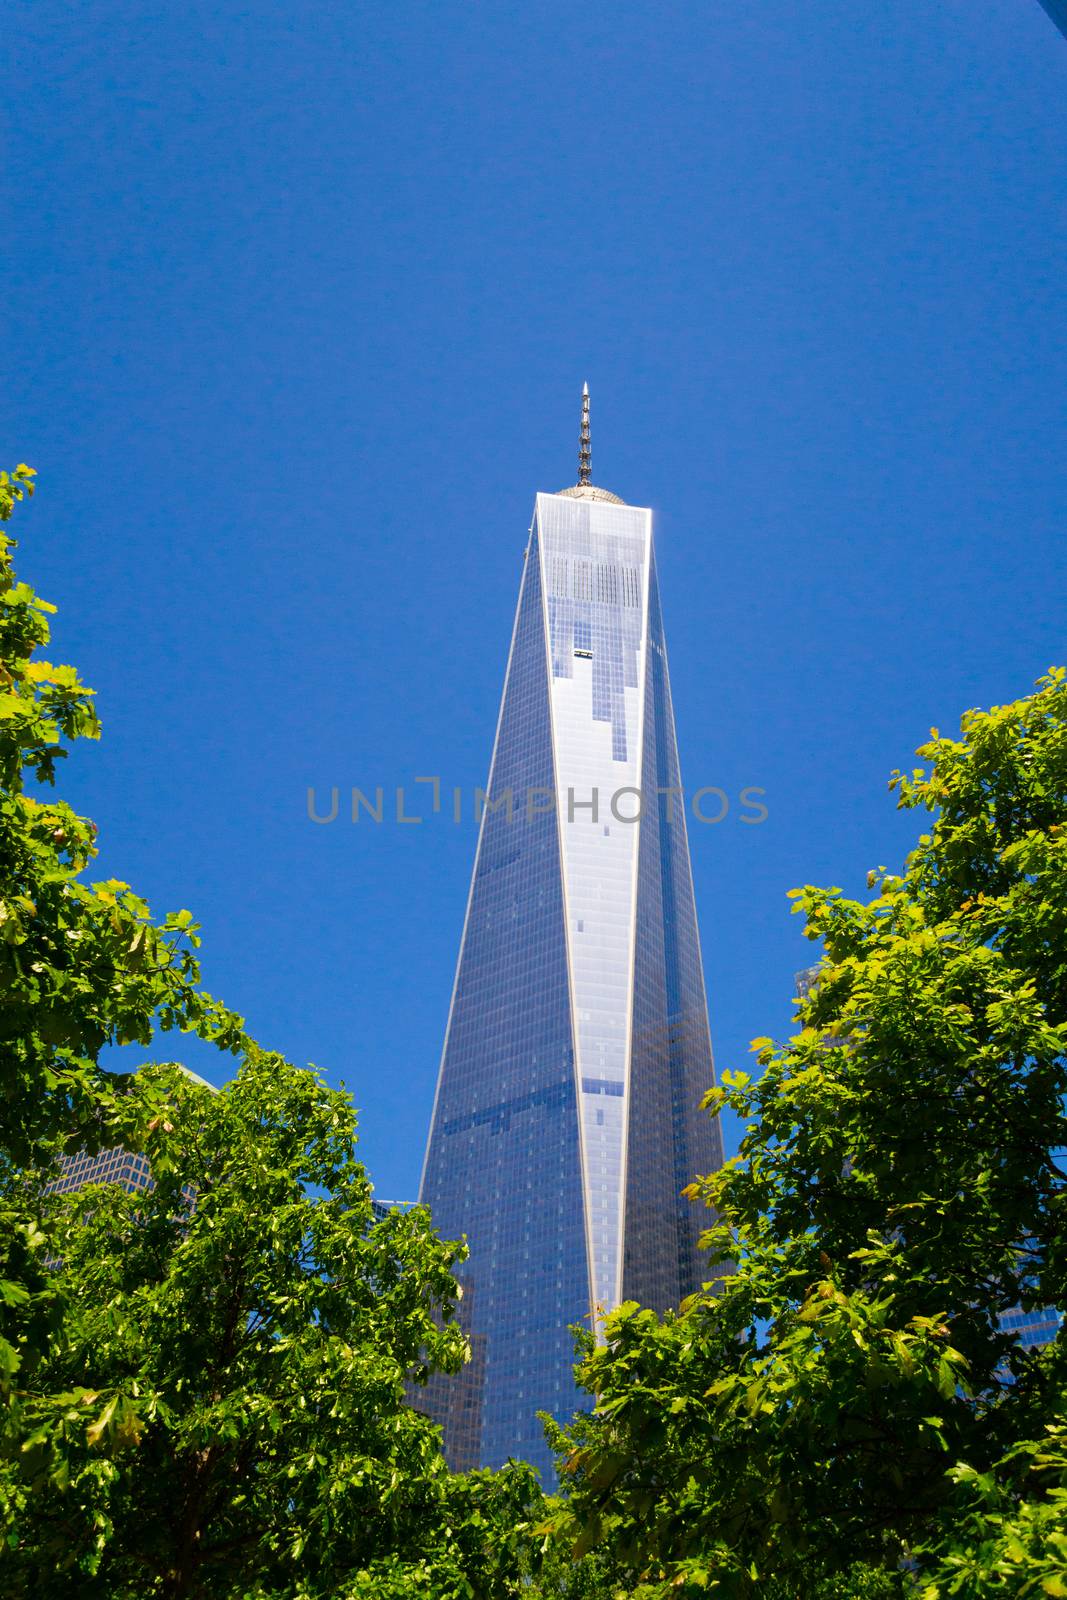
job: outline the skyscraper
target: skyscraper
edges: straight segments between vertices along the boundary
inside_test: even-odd
[[[680,1194],[694,1175],[722,1164],[718,1125],[697,1107],[714,1074],[649,509],[631,507],[590,482],[589,401],[585,391],[577,486],[536,496],[420,1194],[443,1236],[468,1236],[466,1321],[478,1357],[459,1380],[462,1429],[450,1438],[449,1419],[435,1399],[453,1466],[497,1465],[511,1454],[549,1466],[537,1410],[567,1416],[576,1402],[570,1329],[629,1298],[660,1310],[676,1304],[710,1274],[696,1247],[706,1220]]]

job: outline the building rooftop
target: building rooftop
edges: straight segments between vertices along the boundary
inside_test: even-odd
[[[611,503],[617,505],[623,505],[627,503],[612,492],[588,483],[582,483],[556,492],[561,496],[579,499]]]

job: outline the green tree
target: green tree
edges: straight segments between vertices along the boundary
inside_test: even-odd
[[[437,1429],[406,1401],[407,1385],[462,1362],[466,1346],[452,1319],[457,1289],[451,1270],[464,1248],[438,1240],[424,1208],[373,1219],[368,1178],[355,1157],[355,1119],[348,1096],[257,1046],[238,1018],[201,989],[197,929],[188,910],[157,921],[126,883],[86,881],[97,830],[49,791],[69,741],[100,734],[91,694],[72,668],[41,660],[53,608],[13,575],[13,541],[0,533],[0,1323],[0,1589],[6,1595],[301,1600],[492,1600],[530,1591],[531,1572],[544,1562],[526,1532],[544,1504],[530,1469],[450,1476],[441,1457]],[[217,1095],[174,1066],[109,1071],[106,1046],[142,1045],[174,1030],[195,1033],[239,1057],[237,1076]],[[47,1180],[60,1151],[121,1146],[148,1152],[156,1186],[146,1195],[98,1185],[67,1198],[48,1193]],[[0,474],[0,523],[34,490],[31,470]]]
[[[53,664],[38,654],[49,642],[52,606],[14,575],[14,541],[0,531],[0,996],[0,1141],[10,1160],[29,1162],[56,1133],[91,1137],[106,1130],[117,1080],[99,1065],[105,1045],[132,1042],[148,1045],[157,1027],[193,1032],[236,1052],[244,1042],[240,1019],[203,993],[194,950],[199,942],[191,914],[184,910],[155,924],[146,905],[123,881],[87,883],[84,872],[96,854],[96,826],[49,793],[69,741],[100,736],[93,696],[72,666]],[[13,474],[0,473],[0,522],[8,521],[17,503],[33,494],[33,471],[21,465]]]
[[[241,1020],[202,991],[195,953],[199,935],[188,910],[155,922],[144,902],[122,881],[88,882],[84,873],[96,854],[96,826],[50,792],[70,741],[100,736],[92,694],[72,667],[43,659],[53,606],[16,577],[13,567],[15,542],[0,528],[0,1453],[20,1450],[27,1424],[22,1393],[62,1311],[60,1290],[44,1266],[48,1248],[36,1215],[13,1190],[13,1176],[22,1168],[45,1167],[64,1144],[95,1149],[115,1136],[124,1076],[104,1070],[100,1055],[108,1044],[149,1043],[157,1027],[195,1032],[226,1050],[239,1051],[245,1042]],[[34,492],[34,472],[23,465],[0,475],[0,525]]]
[[[336,1600],[350,1593],[491,1596],[517,1593],[520,1531],[541,1500],[529,1468],[453,1478],[444,1466],[436,1427],[405,1401],[405,1382],[462,1364],[465,1343],[450,1316],[457,1291],[451,1269],[465,1250],[438,1241],[424,1207],[373,1219],[370,1184],[355,1155],[355,1118],[347,1095],[253,1048],[234,1079],[218,1095],[171,1068],[148,1068],[129,1086],[127,1115],[135,1126],[151,1111],[147,1148],[157,1183],[148,1195],[97,1185],[52,1201],[48,1232],[59,1255],[66,1310],[37,1378],[60,1411],[53,1429],[42,1435],[38,1460],[20,1463],[14,1542],[0,1568],[5,1594],[60,1594],[117,1597],[321,1596]]]
[[[964,716],[958,740],[933,735],[919,753],[930,765],[892,779],[900,805],[933,813],[901,876],[877,869],[866,903],[809,886],[795,897],[824,953],[815,990],[799,1006],[800,1031],[784,1045],[755,1040],[763,1076],[727,1073],[707,1105],[732,1107],[747,1124],[739,1156],[690,1191],[716,1212],[708,1234],[710,1284],[716,1260],[737,1266],[673,1317],[624,1306],[607,1321],[605,1344],[584,1354],[579,1378],[596,1397],[595,1419],[563,1451],[572,1495],[561,1518],[585,1549],[606,1549],[633,1574],[637,1595],[877,1593],[1067,1595],[1065,1537],[1067,1348],[1024,1349],[1001,1318],[1015,1305],[1067,1307],[1067,1222],[1063,1160],[1067,1131],[1067,677],[1056,668],[1026,700]]]

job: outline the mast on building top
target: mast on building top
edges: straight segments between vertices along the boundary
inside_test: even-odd
[[[579,445],[579,486],[591,484],[591,444],[590,421],[590,401],[588,383],[583,384],[582,412]]]
[[[601,501],[621,505],[626,503],[621,498],[606,490],[593,486],[591,479],[591,451],[589,386],[587,382],[583,386],[581,422],[579,441],[579,475],[577,485],[558,492],[567,497]]]

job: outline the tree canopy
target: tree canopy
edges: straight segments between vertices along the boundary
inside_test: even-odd
[[[280,1058],[252,1049],[229,1084],[217,1094],[167,1067],[145,1069],[128,1090],[130,1124],[149,1112],[146,1145],[156,1182],[148,1194],[95,1184],[52,1200],[49,1236],[62,1261],[60,1280],[68,1309],[37,1376],[59,1407],[59,1444],[40,1452],[41,1483],[24,1466],[18,1506],[26,1531],[10,1561],[5,1593],[65,1594],[73,1572],[85,1597],[416,1593],[489,1595],[513,1593],[519,1531],[539,1499],[529,1469],[452,1478],[441,1456],[436,1426],[407,1403],[406,1384],[434,1370],[457,1370],[465,1351],[457,1325],[441,1319],[455,1303],[454,1264],[464,1249],[437,1241],[425,1209],[393,1210],[374,1220],[369,1181],[355,1154],[355,1119],[347,1096]]]
[[[201,988],[196,923],[185,909],[158,921],[127,883],[87,881],[97,829],[49,792],[71,740],[100,735],[91,693],[72,668],[40,659],[53,609],[12,572],[14,542],[0,534],[0,1361],[0,1584],[5,1595],[342,1600],[356,1596],[491,1600],[529,1591],[531,1517],[544,1515],[541,1493],[529,1467],[455,1477],[446,1470],[435,1425],[409,1403],[410,1390],[433,1371],[455,1371],[467,1352],[453,1316],[458,1290],[452,1271],[466,1247],[439,1240],[423,1207],[374,1218],[369,1179],[356,1157],[356,1118],[348,1095],[258,1046],[240,1019]],[[108,1045],[146,1046],[173,1032],[196,1033],[236,1057],[237,1073],[219,1094],[171,1064],[117,1072]],[[145,1194],[106,1184],[58,1195],[48,1185],[61,1152],[118,1146],[147,1154],[155,1185]],[[33,492],[33,474],[25,466],[0,476],[0,522]]]
[[[715,1212],[706,1236],[709,1258],[736,1269],[666,1318],[628,1303],[607,1320],[603,1346],[587,1348],[579,1377],[596,1398],[596,1416],[560,1441],[572,1495],[563,1518],[582,1549],[609,1550],[645,1596],[871,1593],[1067,1595],[1067,1348],[1062,1337],[1044,1350],[1025,1346],[1003,1321],[1012,1308],[1067,1307],[1064,1153],[1067,1136],[1067,676],[1054,669],[1028,699],[963,716],[959,739],[933,733],[919,753],[929,765],[892,778],[899,805],[933,815],[901,875],[874,870],[866,902],[812,886],[796,892],[796,907],[824,954],[812,992],[798,1004],[799,1031],[785,1044],[754,1040],[762,1075],[727,1072],[707,1108],[732,1107],[746,1122],[740,1153],[719,1172],[697,1178],[690,1193]]]

